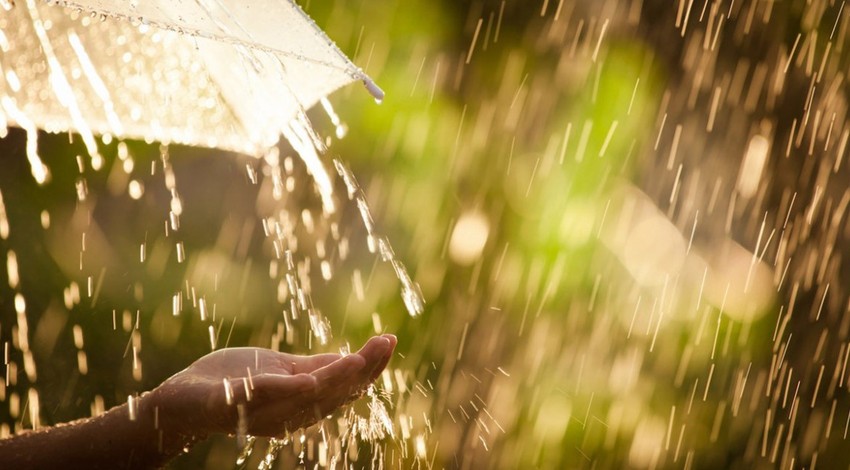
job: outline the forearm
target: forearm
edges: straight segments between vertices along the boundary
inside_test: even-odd
[[[159,419],[159,407],[150,393],[136,401],[138,406],[132,420],[128,404],[113,408],[103,415],[37,431],[20,434],[0,441],[0,467],[21,469],[61,467],[68,468],[109,469],[117,468],[140,469],[158,468],[200,438],[188,438],[164,424],[165,420]]]

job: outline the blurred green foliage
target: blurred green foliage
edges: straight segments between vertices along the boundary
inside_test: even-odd
[[[320,203],[305,170],[285,142],[280,155],[295,162],[296,189],[279,205],[262,198],[264,175],[260,160],[211,150],[128,142],[134,165],[129,173],[117,156],[117,142],[101,144],[107,165],[98,172],[85,169],[86,200],[76,197],[81,178],[75,158],[86,151],[71,135],[41,135],[38,148],[54,179],[42,188],[33,182],[23,155],[24,132],[13,129],[0,144],[0,187],[12,230],[0,248],[17,253],[33,343],[44,422],[51,424],[88,415],[98,395],[107,408],[153,386],[211,349],[208,325],[197,317],[192,290],[213,308],[216,345],[278,346],[304,354],[358,344],[377,330],[398,334],[400,345],[387,376],[396,389],[390,399],[397,429],[410,432],[376,449],[363,444],[357,464],[368,467],[376,454],[391,467],[467,468],[681,466],[699,456],[697,466],[718,467],[738,461],[760,436],[762,421],[721,419],[737,406],[728,396],[751,366],[769,368],[775,312],[751,324],[728,319],[719,305],[696,301],[689,284],[680,297],[636,284],[621,260],[601,241],[621,189],[653,175],[659,128],[665,93],[683,75],[642,38],[653,36],[652,25],[613,25],[603,42],[593,2],[566,2],[561,23],[526,2],[311,2],[300,2],[306,11],[388,94],[380,107],[355,84],[331,97],[349,132],[333,141],[325,159],[340,158],[353,168],[379,225],[423,291],[428,307],[420,318],[407,315],[392,268],[370,253],[356,206],[348,202],[334,219],[350,251],[346,258],[331,245],[334,277],[323,281],[314,255],[316,239],[297,220],[322,217]],[[313,304],[330,319],[335,337],[326,347],[311,342],[304,323],[291,344],[281,340],[281,287],[269,272],[281,269],[263,232],[261,218],[282,212],[297,222],[298,260],[311,266]],[[489,225],[483,254],[469,266],[452,259],[449,248],[457,220],[472,212],[484,214]],[[218,437],[174,462],[174,468],[232,468],[237,450],[232,440]],[[5,272],[0,272],[0,341],[16,342],[14,296]],[[179,232],[166,234],[170,195],[163,183],[163,164],[172,166],[184,207]],[[73,325],[83,330],[89,373],[78,372]],[[655,316],[654,297],[667,323],[635,323],[638,306]],[[335,133],[326,115],[312,109],[310,119],[323,136]],[[18,429],[29,424],[3,407],[0,420]],[[29,382],[19,369],[18,383],[5,390],[24,398]],[[72,283],[79,288],[81,301],[67,309],[63,301]],[[144,184],[144,195],[136,201],[126,191],[130,178]],[[296,465],[297,454],[290,445],[281,459],[283,469]],[[144,374],[133,376],[133,346],[137,346]],[[183,313],[173,316],[173,296],[182,291]],[[184,243],[188,259],[178,263],[175,242]],[[752,418],[759,397],[747,391]],[[252,184],[248,172],[259,171],[261,183]],[[42,228],[42,211],[49,213],[49,228]],[[714,374],[710,388],[705,382],[706,370]]]

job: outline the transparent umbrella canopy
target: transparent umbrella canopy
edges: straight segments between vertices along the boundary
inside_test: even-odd
[[[50,175],[38,156],[35,135],[38,128],[51,132],[77,132],[82,138],[96,170],[102,163],[94,135],[173,143],[224,149],[257,156],[278,142],[282,134],[298,148],[320,146],[305,124],[304,112],[341,86],[360,80],[378,101],[384,96],[374,82],[352,63],[296,4],[289,0],[230,1],[226,0],[180,1],[171,0],[133,1],[88,0],[53,2],[0,0],[5,12],[0,13],[0,74],[0,133],[9,125],[23,127],[29,134],[27,153],[35,178],[43,183]],[[330,182],[314,151],[298,149],[323,193],[328,194]]]

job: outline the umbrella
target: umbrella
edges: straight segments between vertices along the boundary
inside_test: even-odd
[[[237,0],[151,0],[143,2],[114,0],[86,0],[58,2],[0,0],[0,87],[0,138],[11,124],[27,131],[26,153],[35,181],[45,184],[51,173],[38,154],[37,131],[77,133],[85,145],[91,169],[97,170],[104,166],[97,135],[106,145],[114,139],[135,139],[216,148],[269,158],[278,153],[269,151],[284,137],[301,156],[320,193],[326,214],[335,211],[333,183],[319,155],[325,149],[322,141],[313,131],[304,111],[321,102],[336,125],[340,124],[325,97],[353,81],[361,81],[378,102],[384,93],[336,47],[305,13],[291,0],[257,0],[242,3]],[[388,241],[376,235],[363,195],[349,171],[338,161],[338,168],[367,225],[370,239],[378,240],[383,258],[391,263],[403,286],[404,301],[413,314],[421,313],[423,305],[419,288],[393,253]],[[25,296],[16,291],[15,301],[17,328],[21,332],[24,369],[31,384],[36,382],[35,362],[29,348]],[[31,424],[39,424],[39,394],[32,386],[27,395]],[[17,257],[10,249],[7,258],[10,286],[17,288]],[[176,230],[180,204],[175,189],[166,182],[172,192],[171,230]],[[8,237],[8,227],[0,194],[0,241]],[[318,311],[310,315],[311,328],[321,330],[326,327]],[[177,242],[178,261],[182,256],[182,242]],[[211,344],[215,345],[210,324]]]
[[[344,85],[360,80],[379,102],[384,95],[371,79],[350,61],[292,0],[233,1],[229,0],[158,0],[144,1],[85,0],[49,2],[0,0],[5,12],[0,15],[0,70],[6,81],[0,81],[0,133],[11,123],[28,131],[27,155],[36,181],[45,182],[50,172],[40,161],[35,136],[38,128],[51,132],[77,132],[85,144],[94,170],[103,165],[94,135],[103,135],[107,143],[113,138],[130,138],[224,149],[258,156],[285,136],[300,153],[321,192],[325,208],[333,212],[331,181],[317,154],[322,144],[311,131],[303,111],[321,101],[327,106],[326,96]]]

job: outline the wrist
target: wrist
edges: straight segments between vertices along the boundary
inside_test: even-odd
[[[147,392],[137,398],[138,410],[137,418],[148,422],[148,425],[154,432],[158,452],[171,457],[191,448],[195,444],[204,440],[208,437],[209,433],[206,429],[184,415],[178,407],[174,406],[174,399],[157,388],[151,392]]]

